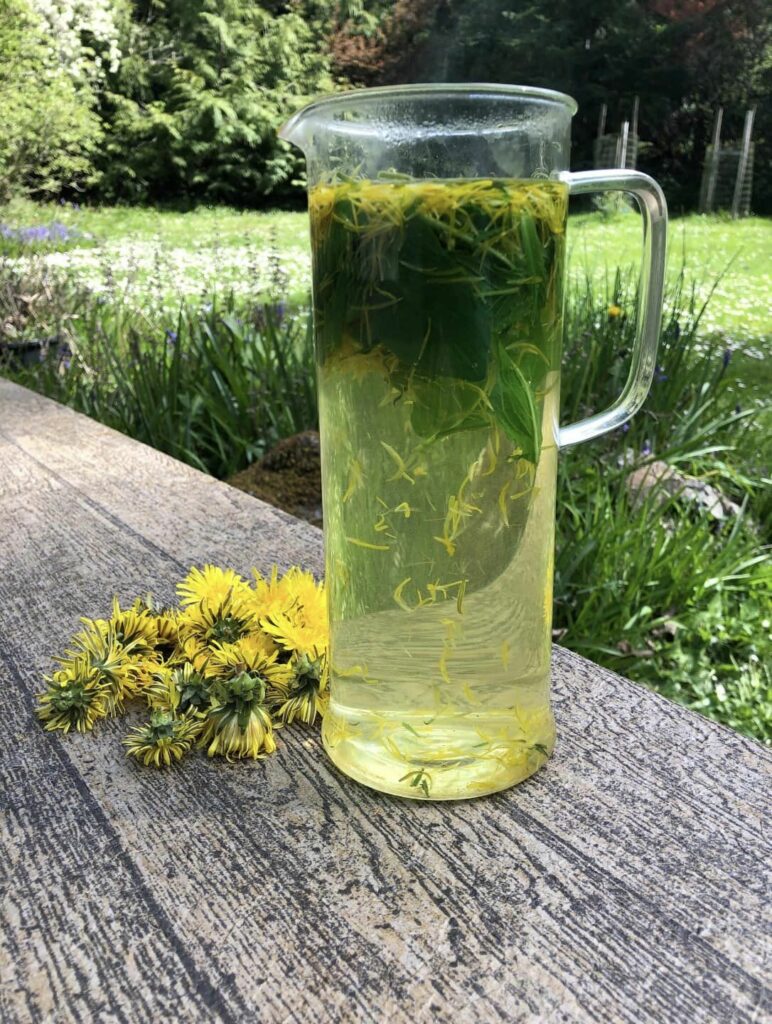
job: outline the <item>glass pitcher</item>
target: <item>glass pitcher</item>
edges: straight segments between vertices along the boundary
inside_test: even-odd
[[[423,799],[456,799],[488,794],[520,782],[540,767],[554,748],[555,728],[549,695],[557,449],[617,428],[640,407],[650,387],[660,326],[667,215],[663,192],[649,176],[625,169],[569,173],[570,122],[577,104],[568,96],[542,89],[493,85],[437,85],[371,89],[335,95],[301,109],[281,130],[281,137],[299,146],[307,157],[330,637],[330,702],[322,727],[324,747],[335,764],[352,777],[383,792]],[[639,295],[638,330],[628,382],[614,406],[569,426],[558,427],[568,195],[613,189],[633,194],[642,214],[644,256]]]

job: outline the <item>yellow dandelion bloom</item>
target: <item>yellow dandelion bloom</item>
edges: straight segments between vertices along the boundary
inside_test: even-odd
[[[257,569],[253,569],[254,587],[251,606],[256,618],[260,619],[271,614],[283,612],[292,602],[292,596],[290,590],[290,582],[286,576],[279,578],[278,567],[274,565],[270,577],[264,577]]]
[[[72,662],[46,679],[48,685],[45,691],[37,696],[39,705],[35,712],[47,731],[60,730],[66,733],[73,729],[79,732],[90,731],[97,720],[107,715],[108,707],[104,689],[97,684],[95,671],[90,667],[87,658],[83,657]]]
[[[271,706],[275,713],[278,721],[283,725],[290,725],[295,719],[311,725],[316,719],[317,715],[323,716],[328,702],[326,659],[322,658],[311,659],[307,654],[294,655],[290,663],[292,675],[286,694],[280,699],[271,702]]]
[[[273,697],[285,695],[293,675],[293,670],[286,660],[279,660],[279,653],[270,638],[257,634],[248,636],[233,644],[212,646],[209,666],[212,675],[225,678],[238,676],[245,672],[260,679],[264,685],[265,693]]]
[[[176,712],[179,702],[179,694],[173,678],[173,670],[166,665],[156,665],[142,693],[150,708],[154,710]]]
[[[315,658],[320,656],[327,648],[329,634],[326,593],[323,583],[317,583],[311,574],[293,567],[280,581],[275,573],[263,590],[264,600],[257,605],[260,625],[283,652],[304,652]],[[260,587],[260,579],[257,579],[256,590]]]
[[[209,758],[221,753],[228,759],[248,757],[256,758],[273,752],[276,748],[271,717],[265,703],[265,687],[263,681],[254,674],[245,672],[238,676],[219,682],[215,688],[213,704],[206,718],[198,745],[206,747]]]
[[[182,641],[193,639],[201,650],[213,644],[222,644],[233,643],[247,635],[255,624],[253,616],[243,601],[227,597],[217,603],[211,603],[205,599],[197,604],[190,604],[180,614],[178,621],[179,636]]]
[[[312,574],[293,566],[285,575],[279,578],[278,569],[274,565],[270,578],[265,578],[257,570],[253,570],[255,581],[253,605],[256,616],[261,619],[275,613],[287,613],[292,609],[305,609],[307,614],[326,614],[326,595],[323,583],[317,583]]]
[[[294,652],[302,652],[319,654],[325,649],[327,641],[327,632],[326,625],[321,629],[317,623],[307,623],[298,616],[290,614],[277,614],[262,621],[263,628],[280,647],[283,651]]]
[[[143,694],[147,700],[150,707],[156,710],[163,710],[182,715],[200,714],[209,709],[211,702],[211,680],[198,671],[189,662],[177,667],[159,666],[153,676],[152,681]]]
[[[615,304],[610,304],[607,311],[609,319],[615,319],[621,316],[623,312],[622,308]]]
[[[103,689],[109,713],[114,714],[121,710],[125,700],[137,693],[137,667],[132,657],[135,649],[135,640],[121,645],[110,625],[104,632],[101,622],[84,619],[86,628],[73,636],[74,650],[67,651],[64,659],[60,660],[65,670],[71,662],[85,660],[94,674],[95,684]]]
[[[238,604],[239,600],[249,597],[249,587],[245,580],[233,570],[220,568],[207,564],[201,569],[193,567],[183,581],[177,585],[177,592],[180,598],[180,602],[184,608],[204,602],[211,607],[217,607],[228,602]]]
[[[134,656],[144,657],[154,653],[158,637],[157,617],[143,608],[141,602],[137,602],[130,608],[122,610],[116,596],[113,600],[112,614],[107,627],[113,632],[118,643],[130,649]]]
[[[127,749],[127,754],[139,758],[146,766],[153,765],[157,767],[168,766],[174,761],[180,760],[191,748],[201,731],[203,723],[197,719],[181,717],[177,718],[169,711],[154,711],[151,715],[150,722],[133,730],[123,742]]]
[[[260,671],[267,669],[275,663],[277,655],[277,648],[269,636],[261,632],[252,632],[233,643],[213,645],[210,653],[213,666],[221,668],[233,667],[240,670],[253,669]]]
[[[177,707],[182,714],[191,712],[200,713],[206,710],[211,702],[211,685],[209,680],[201,673],[197,671],[191,663],[171,671],[171,684],[174,688],[177,696]]]

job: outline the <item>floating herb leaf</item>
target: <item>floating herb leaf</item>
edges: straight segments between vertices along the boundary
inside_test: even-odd
[[[462,430],[490,426],[490,402],[487,394],[480,386],[461,380],[446,380],[443,387],[437,387],[436,383],[416,379],[413,383],[410,392],[413,403],[411,423],[416,433],[422,438],[440,438]]]
[[[423,792],[426,798],[430,798],[430,791],[431,779],[429,775],[423,768],[416,771],[412,771],[401,777],[398,781],[402,782],[410,779],[410,788],[420,788]]]
[[[540,402],[537,396],[558,352],[561,309],[555,300],[555,281],[560,277],[566,207],[566,188],[554,182],[378,180],[344,182],[316,187],[310,194],[317,321],[317,351],[322,362],[341,349],[388,354],[393,362],[386,361],[397,396],[412,403],[411,424],[418,437],[428,440],[498,424],[524,458],[536,464],[541,444]]]
[[[521,370],[504,347],[500,346],[498,352],[498,374],[490,394],[490,400],[498,421],[509,438],[521,451],[522,457],[534,463],[537,462],[542,440],[541,420],[537,410],[532,389]]]

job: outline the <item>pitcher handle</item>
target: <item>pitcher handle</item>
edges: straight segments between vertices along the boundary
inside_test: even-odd
[[[667,204],[662,190],[655,180],[643,173],[624,169],[580,172],[561,172],[557,177],[568,186],[571,195],[599,192],[621,191],[630,193],[635,199],[643,219],[643,256],[638,293],[636,332],[628,378],[621,394],[615,403],[603,411],[559,429],[558,442],[561,448],[591,439],[622,425],[640,409],[649,391],[654,373],[661,322],[667,235]]]

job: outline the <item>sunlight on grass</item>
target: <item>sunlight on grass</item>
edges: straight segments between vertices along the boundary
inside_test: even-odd
[[[756,217],[737,221],[695,214],[671,220],[668,259],[668,274],[671,281],[684,265],[689,279],[697,284],[700,297],[705,301],[715,284],[715,290],[703,321],[703,329],[720,329],[741,337],[772,334],[772,307],[768,299],[772,291],[772,220]],[[640,258],[641,232],[638,216],[632,213],[605,220],[597,214],[572,217],[569,232],[570,266],[573,279],[583,278],[588,271],[597,281],[607,273],[612,279],[617,266],[636,266]]]
[[[60,223],[77,233],[67,244],[43,245],[50,263],[76,269],[92,287],[104,287],[106,276],[113,275],[116,285],[134,292],[167,293],[170,301],[217,287],[255,296],[271,290],[278,270],[283,291],[290,301],[304,301],[310,288],[310,252],[307,213],[283,211],[239,211],[226,208],[200,208],[188,213],[127,207],[75,208],[65,205],[16,201],[0,212],[0,223],[15,227]],[[738,222],[695,214],[672,220],[668,264],[671,281],[685,264],[688,282],[695,282],[702,300],[715,288],[702,327],[723,330],[736,339],[772,335],[772,219],[748,218]],[[640,219],[633,212],[605,218],[599,214],[572,215],[569,228],[570,274],[572,281],[583,280],[588,273],[598,285],[612,280],[617,267],[636,267],[641,257]]]

